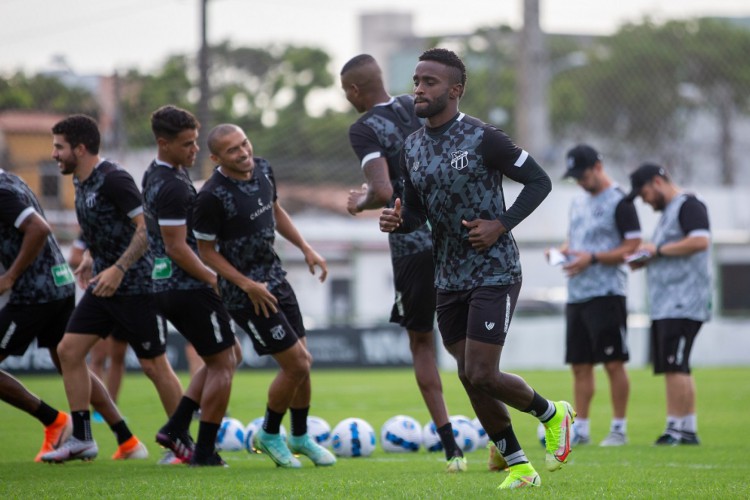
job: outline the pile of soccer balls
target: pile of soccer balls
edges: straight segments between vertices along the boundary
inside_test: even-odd
[[[320,417],[310,416],[308,420],[308,434],[320,445],[330,449],[339,457],[366,457],[371,455],[376,448],[377,438],[373,427],[366,421],[360,418],[348,418],[341,421],[332,429],[326,421]],[[380,446],[387,453],[404,453],[415,452],[423,448],[431,453],[443,450],[434,422],[430,422],[423,426],[414,418],[403,415],[397,415],[384,422],[380,432]],[[224,418],[218,432],[216,445],[219,451],[236,451],[245,450],[251,453],[257,452],[252,443],[254,435],[263,423],[263,417],[257,417],[246,426],[234,418]],[[465,453],[487,446],[488,437],[477,418],[472,420],[462,415],[450,417],[456,442]],[[280,431],[283,437],[288,434],[283,425]]]

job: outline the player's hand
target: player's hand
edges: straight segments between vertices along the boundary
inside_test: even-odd
[[[119,287],[124,277],[124,273],[118,268],[113,265],[107,268],[90,280],[89,284],[95,284],[94,288],[92,291],[93,295],[101,297],[112,297]]]
[[[319,279],[321,283],[325,281],[328,273],[327,264],[326,260],[323,257],[310,247],[309,247],[304,251],[305,261],[309,268],[310,273],[315,276],[315,268],[316,266],[320,267],[321,271]]]
[[[259,283],[252,280],[248,279],[242,289],[246,293],[253,304],[256,316],[262,313],[265,318],[270,318],[270,313],[268,312],[277,313],[277,305],[278,301],[274,295],[270,293],[265,283]]]
[[[569,258],[569,261],[563,265],[563,269],[568,277],[574,276],[582,272],[590,266],[593,256],[592,252],[567,250],[564,254]]]
[[[624,256],[626,261],[633,255],[640,253],[648,253],[652,256],[656,256],[656,246],[652,243],[644,243],[633,254]],[[628,262],[628,265],[631,270],[636,270],[641,269],[647,266],[653,257],[651,259]]]
[[[381,232],[392,232],[398,228],[402,222],[401,215],[401,198],[396,198],[393,208],[386,208],[382,210],[379,221]]]
[[[368,189],[367,183],[363,183],[360,190],[350,190],[347,203],[347,210],[351,215],[355,216],[362,211],[358,206],[360,200],[366,197]]]
[[[473,248],[478,251],[482,251],[486,250],[496,243],[499,237],[507,231],[503,224],[498,220],[493,220],[475,219],[471,221],[462,220],[462,225],[468,229],[468,239]]]
[[[77,268],[74,270],[74,274],[78,287],[85,290],[91,281],[93,269],[93,260],[88,251],[85,251],[81,261]]]
[[[0,295],[6,292],[12,288],[15,282],[7,273],[2,274],[4,275],[0,275]]]

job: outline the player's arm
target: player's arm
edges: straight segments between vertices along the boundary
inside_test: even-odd
[[[276,222],[276,229],[278,233],[297,247],[302,251],[311,274],[315,275],[315,265],[321,268],[321,274],[319,278],[321,282],[325,281],[328,272],[326,260],[315,251],[307,242],[303,237],[294,224],[286,210],[281,206],[277,199],[274,203],[274,215]]]
[[[184,224],[180,225],[159,225],[160,231],[164,244],[167,256],[181,268],[186,272],[195,278],[204,282],[215,288],[217,279],[216,274],[209,269],[201,260],[187,243],[187,226]]]
[[[10,266],[0,277],[0,294],[1,294],[12,288],[16,281],[35,260],[39,255],[43,249],[51,232],[50,228],[46,221],[29,206],[26,214],[22,213],[19,217],[23,220],[17,224],[17,229],[23,233],[23,237],[20,249],[18,254]]]
[[[392,197],[393,193],[388,164],[376,133],[370,127],[358,122],[349,129],[349,138],[351,146],[358,158],[366,181],[359,190],[351,190],[348,197],[347,208],[350,214],[355,215],[364,210],[377,209],[387,205]]]
[[[710,244],[710,231],[709,220],[706,206],[699,200],[691,195],[683,204],[680,209],[679,218],[680,227],[686,236],[680,240],[664,244],[657,248],[654,248],[654,255],[661,257],[675,257],[688,256],[703,251],[707,250]]]
[[[409,233],[424,225],[427,220],[427,212],[419,194],[413,184],[408,174],[408,161],[404,152],[402,151],[400,163],[400,167],[403,171],[404,189],[403,198],[397,199],[393,208],[386,208],[381,212],[380,221],[381,232]]]
[[[147,252],[148,246],[147,230],[144,216],[142,210],[136,214],[131,216],[131,221],[135,227],[133,235],[129,244],[125,250],[113,265],[105,269],[92,279],[96,284],[92,292],[95,296],[107,297],[112,296],[120,285],[128,269]]]

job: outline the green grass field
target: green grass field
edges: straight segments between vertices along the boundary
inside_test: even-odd
[[[115,451],[115,439],[105,424],[92,424],[101,453],[95,461],[49,465],[32,462],[43,437],[41,425],[28,415],[1,403],[2,439],[0,447],[0,498],[364,498],[453,498],[484,498],[503,495],[528,495],[564,498],[750,498],[750,467],[745,419],[750,411],[750,368],[695,369],[698,392],[700,446],[658,448],[651,445],[664,426],[664,381],[645,370],[631,371],[631,399],[628,418],[630,445],[620,448],[601,448],[594,444],[575,449],[567,466],[554,474],[544,471],[544,451],[535,438],[536,419],[513,411],[514,425],[525,451],[542,476],[543,488],[510,492],[496,491],[505,474],[486,471],[486,449],[468,454],[469,472],[457,475],[445,474],[442,453],[385,454],[379,447],[370,458],[340,459],[335,467],[316,469],[304,456],[302,470],[278,470],[267,457],[240,452],[222,453],[230,468],[193,469],[183,466],[156,466],[161,450],[152,437],[165,419],[152,386],[143,375],[129,374],[123,384],[120,407],[135,434],[146,443],[152,456],[146,461],[116,462],[108,458]],[[313,414],[324,418],[333,426],[345,417],[360,417],[370,422],[378,433],[383,422],[398,413],[413,416],[424,425],[429,419],[410,370],[371,370],[353,371],[319,370],[313,372]],[[230,414],[246,423],[264,413],[265,392],[273,373],[241,371],[234,380]],[[572,397],[568,371],[519,371],[544,396],[557,399]],[[607,432],[610,418],[606,377],[598,370],[598,391],[592,412],[592,438],[597,443]],[[60,377],[28,376],[22,381],[50,404],[67,409]],[[474,415],[454,373],[443,373],[446,398],[452,414]]]

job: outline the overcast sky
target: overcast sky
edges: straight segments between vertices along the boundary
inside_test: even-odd
[[[158,67],[168,54],[195,51],[199,45],[199,0],[0,0],[0,74],[22,69],[33,72],[47,66],[55,55],[62,54],[77,73],[104,73],[135,67],[147,70]],[[358,39],[358,14],[388,11],[413,12],[415,30],[418,36],[469,31],[481,26],[504,24],[520,27],[523,0],[430,0],[423,2],[405,2],[401,0],[209,0],[209,40],[214,43],[229,39],[236,45],[263,45],[274,42],[290,42],[321,47],[333,57],[335,69],[360,50]],[[624,22],[637,22],[647,15],[655,19],[680,18],[707,15],[732,16],[750,16],[750,0],[541,0],[542,28],[549,32],[605,34],[614,32]]]

